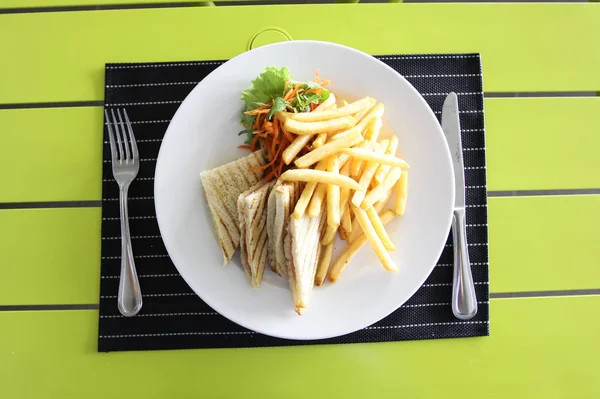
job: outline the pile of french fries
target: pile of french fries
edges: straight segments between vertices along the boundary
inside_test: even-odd
[[[327,228],[321,239],[322,253],[315,279],[315,285],[321,285],[327,276],[332,283],[338,280],[346,266],[357,252],[368,242],[373,249],[385,269],[392,272],[399,270],[387,251],[394,251],[395,247],[384,226],[395,217],[404,215],[407,193],[408,163],[395,155],[398,149],[398,138],[394,135],[387,138],[379,138],[385,106],[369,97],[350,103],[343,101],[338,108],[333,93],[311,113],[293,113],[281,112],[276,115],[284,124],[285,129],[297,136],[283,153],[282,158],[287,165],[292,164],[297,168],[288,170],[281,175],[280,180],[307,182],[293,212],[293,217],[299,219],[305,214],[314,217],[320,214],[322,207],[326,206]],[[337,233],[347,243],[347,247],[331,267],[334,240]],[[397,194],[393,209],[383,210],[395,189]],[[299,152],[312,141],[310,152],[298,157]]]

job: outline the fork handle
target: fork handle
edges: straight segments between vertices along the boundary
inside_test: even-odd
[[[128,213],[128,186],[120,185],[120,194],[119,198],[120,206],[121,238],[121,268],[118,295],[118,308],[121,314],[127,317],[136,315],[140,310],[142,306],[142,297],[134,260],[130,236]]]
[[[477,312],[477,303],[468,252],[468,248],[466,234],[466,218],[464,209],[455,209],[452,222],[454,255],[454,265],[452,296],[452,309],[454,314],[458,319],[467,320],[473,318]]]

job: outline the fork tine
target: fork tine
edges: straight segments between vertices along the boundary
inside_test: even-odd
[[[121,114],[120,109],[117,109],[117,113],[119,121],[120,128],[121,135],[122,133],[123,142],[125,150],[125,159],[126,161],[130,161],[132,160],[129,147],[126,130],[123,121]]]
[[[129,121],[128,115],[125,109],[123,109],[123,111],[129,135],[130,142],[132,150],[133,161],[137,161],[139,156],[138,151],[137,144],[134,135],[130,120]]]
[[[120,161],[124,159],[124,152],[121,139],[121,133],[118,124],[117,118],[115,116],[114,111],[115,110],[111,109],[112,121],[116,134],[116,138],[118,146],[118,150],[119,155],[118,160]]]
[[[108,133],[110,146],[111,150],[111,154],[112,162],[114,162],[118,160],[117,150],[115,140],[114,133],[111,126],[111,120],[106,110],[106,108],[104,111]]]

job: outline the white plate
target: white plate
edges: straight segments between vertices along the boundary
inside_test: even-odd
[[[294,41],[265,46],[239,55],[219,67],[197,85],[181,105],[171,122],[164,137],[157,162],[155,178],[155,206],[161,233],[170,257],[189,286],[211,307],[232,321],[257,332],[286,339],[323,339],[345,334],[367,327],[394,311],[413,295],[430,274],[444,247],[450,228],[454,194],[454,183],[450,154],[441,127],[425,101],[407,81],[392,69],[371,56],[350,48],[330,43],[307,41]],[[252,289],[245,276],[238,255],[228,266],[222,266],[222,255],[216,238],[199,176],[200,171],[219,166],[248,153],[236,148],[244,139],[237,136],[242,106],[240,94],[266,66],[287,66],[296,80],[312,80],[317,68],[321,77],[333,80],[332,91],[355,98],[370,96],[385,104],[384,127],[399,136],[400,154],[411,164],[406,213],[404,217],[393,219],[388,228],[397,250],[390,254],[401,270],[397,273],[386,272],[369,246],[365,246],[348,266],[337,283],[316,287],[304,316],[296,315],[287,281],[266,269],[260,292]],[[338,241],[335,246],[340,249],[343,245]]]

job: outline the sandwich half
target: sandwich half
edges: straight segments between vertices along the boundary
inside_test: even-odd
[[[302,190],[302,186],[300,182],[284,182],[278,180],[271,191],[268,201],[267,229],[268,233],[268,253],[270,269],[281,276],[287,275],[287,262],[284,249],[284,240],[288,230],[289,220],[300,195]]]
[[[211,216],[218,241],[223,254],[224,264],[228,264],[239,244],[240,236],[237,202],[239,195],[257,183],[263,176],[263,170],[249,170],[262,165],[266,162],[260,150],[247,156],[213,169],[205,171],[200,174],[205,196],[208,203]]]
[[[320,241],[326,225],[326,214],[323,206],[321,212],[316,217],[310,217],[305,214],[300,219],[290,218],[288,226],[288,233],[284,242],[286,254],[288,279],[292,290],[295,307],[295,311],[300,315],[302,315],[309,302],[314,283],[315,276],[321,251]]]
[[[239,220],[240,240],[241,258],[243,267],[246,275],[254,288],[259,289],[263,276],[267,261],[267,204],[270,193],[275,181],[267,182],[261,181],[238,196],[237,207]]]

